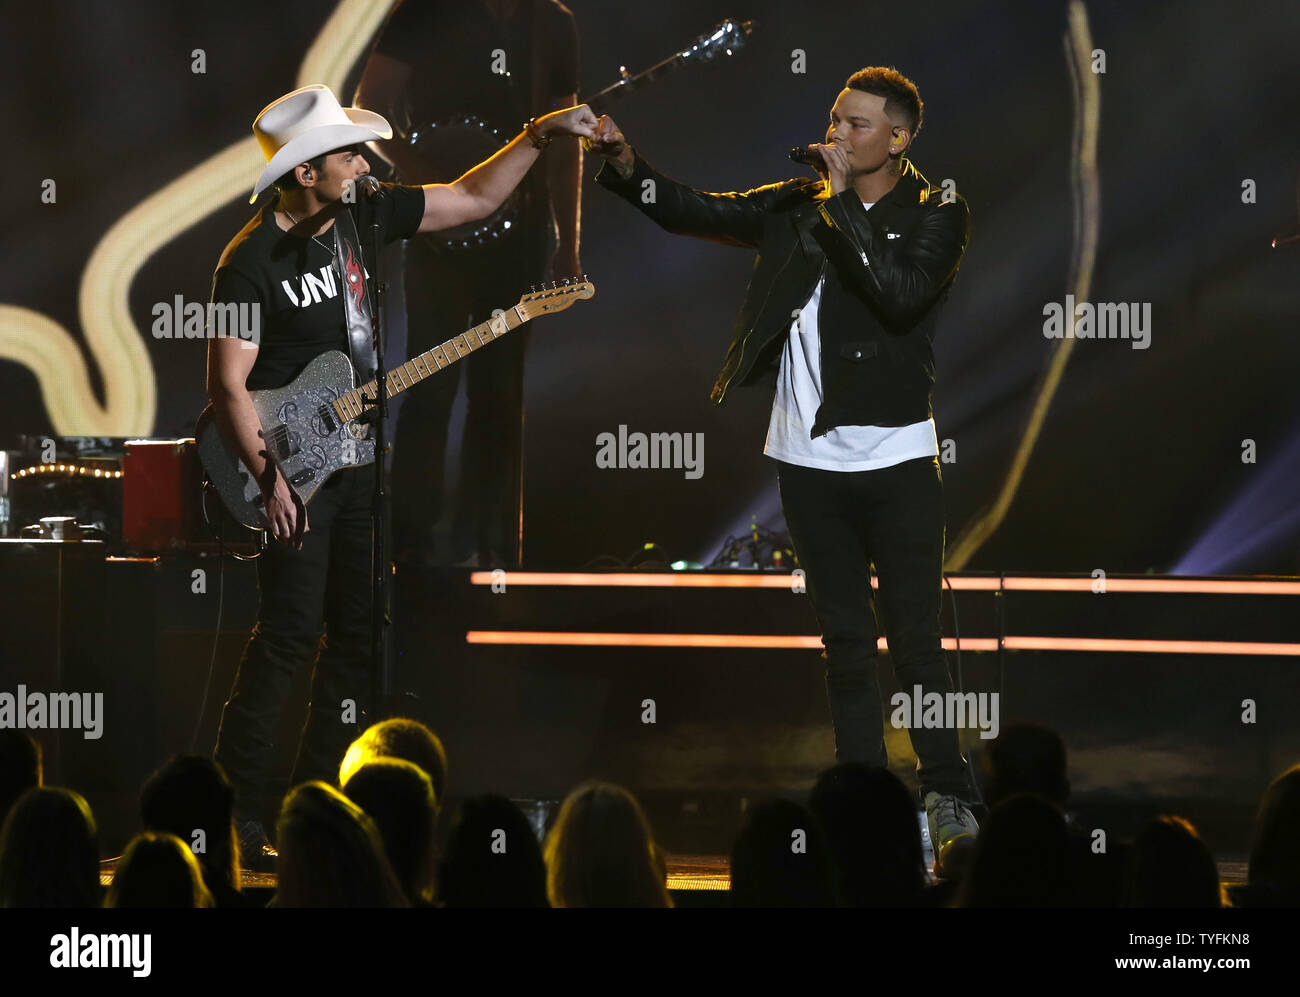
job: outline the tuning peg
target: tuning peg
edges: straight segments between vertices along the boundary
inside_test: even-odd
[[[570,278],[564,278],[563,281],[563,286],[568,287],[570,284]]]

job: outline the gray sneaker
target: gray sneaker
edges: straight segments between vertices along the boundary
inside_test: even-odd
[[[936,860],[936,875],[940,875],[940,866],[945,852],[953,841],[964,837],[972,839],[978,835],[978,824],[971,810],[960,798],[954,795],[942,795],[936,792],[927,793],[924,801],[931,844]]]

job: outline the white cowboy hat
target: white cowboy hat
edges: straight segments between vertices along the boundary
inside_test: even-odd
[[[328,86],[317,84],[298,89],[277,99],[261,111],[253,125],[253,132],[268,162],[249,199],[250,204],[267,188],[296,165],[344,146],[380,139],[391,139],[393,134],[390,124],[384,117],[371,111],[353,107],[343,108]]]

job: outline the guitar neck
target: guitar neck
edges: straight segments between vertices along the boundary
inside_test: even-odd
[[[586,103],[596,115],[603,115],[620,98],[634,90],[656,81],[670,72],[685,64],[686,60],[681,54],[677,54],[636,75],[625,78],[586,98],[580,98],[578,104]]]
[[[700,36],[688,47],[634,76],[624,74],[620,81],[578,102],[588,104],[596,115],[603,114],[613,102],[633,90],[657,81],[668,73],[692,62],[707,62],[722,54],[729,56],[743,45],[752,30],[752,22],[728,19],[718,24],[713,31]]]
[[[386,395],[390,398],[426,379],[492,342],[529,320],[516,305],[433,349],[417,355],[388,371],[385,380],[387,386]],[[377,380],[373,380],[343,394],[332,402],[332,408],[343,422],[357,418],[377,399]]]

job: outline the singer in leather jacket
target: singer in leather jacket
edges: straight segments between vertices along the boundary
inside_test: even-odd
[[[962,195],[931,185],[906,158],[899,181],[868,213],[852,188],[832,196],[828,181],[796,178],[743,192],[707,193],[666,178],[636,153],[633,169],[625,179],[606,161],[594,178],[670,232],[760,250],[725,360],[710,396],[715,405],[723,403],[733,385],[775,384],[780,352],[792,319],[825,272],[820,328],[825,397],[813,428],[813,437],[841,425],[901,426],[930,418],[935,369],[932,343],[939,312],[954,279],[969,238],[969,210]]]
[[[763,384],[774,392],[765,454],[774,460],[785,518],[822,632],[828,697],[838,761],[885,768],[888,758],[877,674],[878,631],[884,630],[898,686],[910,698],[945,697],[953,691],[939,627],[946,522],[931,400],[935,374],[932,345],[938,317],[963,257],[971,229],[967,204],[950,183],[932,186],[903,155],[922,123],[923,107],[914,84],[891,67],[867,67],[850,76],[828,113],[827,143],[809,148],[823,178],[788,180],[743,192],[709,193],[688,187],[657,172],[629,144],[608,115],[598,121],[596,151],[606,160],[595,179],[668,231],[759,251],[728,352],[710,397],[724,403],[733,386]],[[979,831],[969,799],[969,765],[961,752],[957,723],[915,724],[894,714],[890,724],[907,726],[939,876]]]

